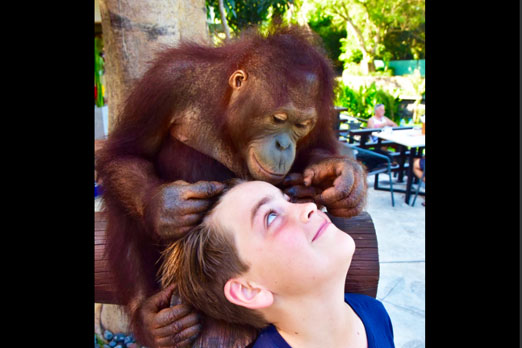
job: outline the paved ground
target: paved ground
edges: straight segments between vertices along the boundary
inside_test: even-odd
[[[414,207],[405,204],[403,193],[394,193],[395,207],[391,207],[391,197],[388,191],[377,191],[373,189],[374,176],[368,178],[369,190],[367,210],[371,216],[375,226],[378,242],[380,266],[380,277],[377,298],[382,301],[390,316],[394,330],[395,344],[396,348],[425,348],[425,219],[425,207],[420,203],[424,202],[424,197],[418,196]],[[387,182],[381,174],[378,181],[383,184]],[[406,186],[394,182],[394,186],[402,188]]]
[[[368,178],[369,189],[367,210],[372,217],[375,227],[378,241],[380,265],[380,278],[377,295],[378,299],[382,301],[391,318],[394,331],[396,348],[425,348],[425,342],[425,237],[425,209],[422,205],[424,198],[419,196],[414,207],[404,204],[404,194],[394,193],[395,207],[392,207],[390,193],[385,191],[377,191],[373,189],[374,176]],[[95,202],[95,210],[99,210],[101,202],[98,198]],[[378,180],[385,185],[386,181],[381,175]],[[404,188],[404,185],[394,183],[394,187]]]

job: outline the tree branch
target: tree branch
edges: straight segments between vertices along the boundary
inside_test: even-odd
[[[230,29],[229,29],[226,17],[226,12],[225,12],[223,0],[219,0],[219,7],[221,19],[225,32],[227,40],[228,39],[230,39]]]
[[[360,30],[354,23],[352,19],[349,14],[349,12],[346,8],[345,4],[343,2],[342,7],[345,11],[345,17],[342,18],[345,19],[347,23],[349,28],[355,35],[359,45],[362,51],[364,56],[367,57],[368,55],[368,51],[366,47],[365,41]]]

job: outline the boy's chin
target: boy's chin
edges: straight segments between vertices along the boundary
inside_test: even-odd
[[[343,232],[344,235],[338,243],[338,246],[340,250],[340,255],[341,259],[339,262],[343,264],[341,266],[347,270],[349,267],[351,263],[355,250],[355,243],[352,237],[349,235]]]

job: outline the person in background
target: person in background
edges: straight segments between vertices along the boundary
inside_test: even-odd
[[[384,116],[385,112],[385,106],[382,104],[376,104],[374,108],[374,116],[368,119],[367,128],[376,128],[393,127],[397,127],[397,124],[390,119],[388,117]],[[373,157],[366,154],[358,154],[356,158],[363,163],[366,167],[368,171],[370,171],[381,166],[386,165],[386,161],[380,158]],[[375,152],[388,156],[393,164],[396,164],[395,160],[389,153],[386,146],[382,146],[379,148],[375,147]],[[377,136],[370,135],[372,141],[377,143],[378,139]]]
[[[397,127],[397,124],[383,114],[385,114],[385,106],[382,104],[376,104],[374,108],[374,116],[373,116],[369,119],[368,120],[367,124],[367,128],[376,128],[393,127]]]
[[[342,347],[365,348],[393,348],[393,329],[388,313],[381,302],[370,296],[344,292],[346,276],[355,250],[355,244],[352,237],[335,226],[326,214],[319,210],[315,203],[292,203],[289,196],[273,185],[260,181],[239,181],[225,191],[200,224],[165,250],[161,274],[163,287],[176,284],[181,297],[208,316],[238,324],[247,324],[262,330],[252,346],[257,348]]]
[[[376,128],[393,127],[397,127],[397,124],[383,114],[385,114],[385,106],[382,104],[376,104],[374,108],[374,116],[370,117],[367,123],[367,128]],[[378,138],[372,135],[372,141],[377,142]],[[386,151],[385,147],[380,149],[383,151]]]
[[[422,178],[423,182],[425,182],[425,177],[422,177],[422,176],[424,172],[425,163],[425,159],[423,156],[422,158],[418,158],[414,159],[413,166],[413,171],[416,176],[420,179]]]

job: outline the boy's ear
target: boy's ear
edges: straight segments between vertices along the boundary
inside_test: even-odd
[[[274,301],[272,292],[255,283],[246,281],[241,278],[233,278],[228,280],[224,287],[224,293],[229,302],[251,309],[257,309],[269,307]]]

